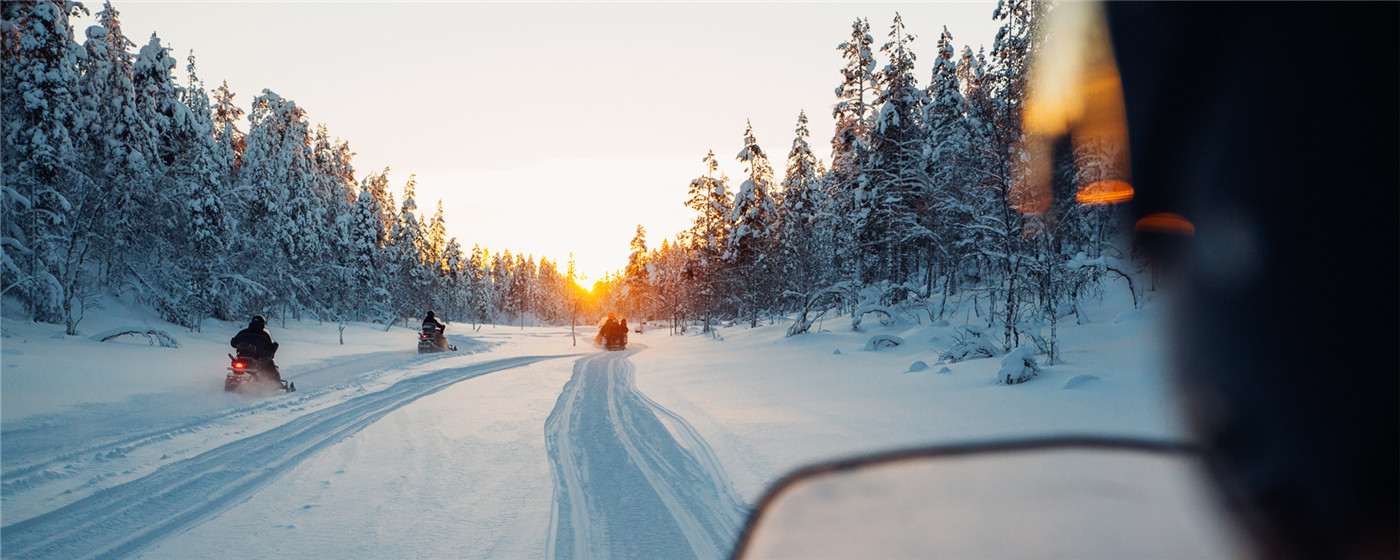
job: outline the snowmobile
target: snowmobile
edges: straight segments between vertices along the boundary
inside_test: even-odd
[[[425,324],[420,331],[418,338],[418,350],[419,354],[449,351],[455,351],[458,349],[453,345],[447,344],[445,336],[432,324]]]
[[[604,348],[609,351],[618,351],[626,349],[626,347],[628,340],[628,333],[624,330],[619,329],[620,332],[613,333],[613,336],[605,337],[604,342]]]
[[[241,352],[238,356],[232,354],[228,355],[231,361],[225,381],[225,392],[236,392],[244,394],[254,394],[267,391],[278,391],[295,392],[296,388],[294,383],[285,380],[277,381],[268,373],[275,370],[276,366],[271,359],[257,359]]]

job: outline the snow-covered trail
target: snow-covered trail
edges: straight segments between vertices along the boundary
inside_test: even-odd
[[[221,445],[189,458],[168,464],[143,477],[105,489],[58,509],[0,528],[0,544],[7,558],[65,558],[114,557],[130,555],[232,507],[319,451],[357,433],[380,418],[411,403],[467,379],[519,367],[560,356],[546,355],[505,358],[461,367],[440,369],[402,380],[382,390],[360,394],[339,403],[303,414],[277,427]]]
[[[574,370],[545,426],[546,440],[555,479],[555,495],[548,550],[550,558],[718,558],[726,556],[748,510],[705,441],[683,419],[647,398],[635,388],[633,363],[626,358],[639,349],[622,352],[604,352],[577,360]]]
[[[208,386],[213,395],[145,394],[124,402],[91,404],[60,414],[42,415],[7,424],[0,436],[0,452],[4,457],[4,469],[0,476],[0,495],[7,497],[66,479],[98,476],[82,467],[87,460],[123,457],[148,446],[161,444],[177,437],[209,429],[228,419],[259,414],[267,410],[301,405],[321,398],[325,393],[341,389],[344,383],[375,371],[429,362],[454,355],[446,353],[419,356],[408,350],[351,355],[311,365],[283,369],[284,377],[300,384],[301,391],[283,398],[250,401],[238,396],[219,393],[223,383],[222,362],[217,358],[211,362]],[[459,343],[468,353],[480,350],[490,345],[462,337]]]

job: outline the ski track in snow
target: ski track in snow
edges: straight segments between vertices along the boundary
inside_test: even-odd
[[[56,510],[0,528],[0,545],[6,558],[111,558],[131,555],[167,537],[204,521],[237,504],[318,451],[347,438],[391,412],[459,382],[490,373],[515,368],[560,356],[523,356],[434,371],[400,381],[383,390],[360,395],[340,403],[304,414],[278,427],[217,447],[193,457],[163,466],[147,476],[105,489]]]
[[[549,558],[719,558],[727,556],[749,510],[731,484],[711,449],[693,428],[681,418],[640,393],[634,383],[634,365],[625,358],[641,348],[621,352],[604,352],[580,359],[545,425],[546,439],[555,481],[555,497],[547,549]]]
[[[0,451],[4,457],[4,469],[0,476],[0,496],[9,497],[59,480],[92,474],[83,471],[84,463],[122,457],[141,448],[187,434],[207,429],[223,420],[277,409],[294,408],[314,402],[323,394],[344,388],[346,373],[358,374],[451,356],[456,353],[442,353],[416,357],[404,352],[393,351],[345,356],[310,367],[290,368],[283,371],[285,378],[302,384],[298,392],[273,399],[259,400],[236,406],[200,412],[199,404],[182,403],[180,395],[144,395],[128,402],[87,405],[73,412],[26,418],[5,429],[0,440]],[[488,349],[490,344],[468,339],[463,342],[466,354]],[[211,391],[222,391],[223,374],[210,377]],[[180,414],[181,407],[188,407],[188,414]]]

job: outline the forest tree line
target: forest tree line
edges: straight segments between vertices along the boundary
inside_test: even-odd
[[[197,76],[193,51],[185,59],[186,80],[181,84],[174,72],[180,63],[154,33],[139,49],[122,31],[119,11],[107,2],[78,43],[70,21],[89,12],[82,4],[66,0],[0,2],[0,37],[3,41],[3,131],[3,172],[0,293],[22,304],[33,320],[66,325],[67,334],[76,334],[84,313],[108,294],[133,297],[172,322],[197,330],[204,319],[241,320],[258,313],[279,317],[391,322],[435,309],[445,319],[478,323],[524,319],[561,322],[581,300],[581,291],[557,262],[473,247],[470,251],[448,237],[440,200],[431,217],[418,206],[411,177],[396,202],[384,171],[356,179],[349,143],[332,138],[324,125],[312,126],[303,107],[265,88],[246,113],[225,83],[210,92]]]
[[[949,30],[942,29],[926,86],[921,86],[911,45],[916,40],[896,13],[878,50],[867,19],[854,20],[849,38],[837,46],[844,63],[831,116],[836,122],[829,165],[815,157],[805,111],[799,114],[781,185],[775,180],[772,160],[747,127],[736,159],[747,165],[746,176],[732,180],[720,173],[713,150],[703,160],[703,174],[690,183],[687,206],[695,211],[691,229],[650,249],[639,225],[627,266],[598,295],[633,316],[668,321],[678,330],[694,323],[707,332],[720,322],[758,325],[760,321],[790,320],[789,336],[806,332],[824,317],[848,316],[857,329],[862,319],[948,321],[964,325],[960,347],[987,355],[1030,344],[1058,360],[1056,323],[1065,318],[1081,319],[1079,303],[1102,295],[1114,281],[1140,297],[1132,278],[1142,271],[1123,242],[1116,207],[1078,202],[1076,188],[1110,178],[1120,146],[1085,137],[1057,152],[1051,165],[1054,204],[1040,212],[1022,212],[1015,182],[1031,163],[1023,148],[1022,122],[1033,56],[1041,45],[1035,29],[1049,8],[1041,1],[1001,0],[992,17],[1002,23],[991,51],[956,50]]]

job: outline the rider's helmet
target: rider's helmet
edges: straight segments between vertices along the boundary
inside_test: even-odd
[[[249,328],[254,329],[261,329],[265,327],[266,322],[264,317],[260,315],[255,315],[250,321]]]
[[[434,311],[430,310],[426,312],[425,320],[431,319],[434,319],[435,317]]]
[[[611,313],[611,312],[607,314],[607,319],[609,320],[613,320],[616,318],[615,317],[614,313]]]

